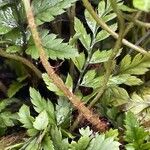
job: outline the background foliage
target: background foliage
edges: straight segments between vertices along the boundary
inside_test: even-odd
[[[11,150],[97,150],[106,150],[110,149],[117,150],[121,149],[134,150],[150,150],[150,104],[150,85],[149,70],[150,66],[149,51],[149,41],[150,29],[149,18],[150,4],[149,0],[135,0],[131,1],[115,0],[96,0],[90,1],[94,10],[96,15],[101,19],[102,23],[107,24],[109,29],[113,32],[119,33],[121,27],[118,20],[118,16],[112,4],[115,4],[116,8],[124,22],[124,37],[136,46],[141,46],[146,52],[144,54],[122,44],[115,55],[113,61],[111,58],[115,51],[114,46],[116,42],[111,33],[104,29],[93,16],[85,4],[87,0],[80,1],[74,0],[32,0],[31,5],[39,34],[49,62],[53,67],[54,71],[60,76],[69,90],[79,97],[81,101],[90,109],[100,116],[100,120],[107,126],[107,130],[103,133],[100,132],[80,114],[80,111],[76,110],[64,95],[63,91],[56,86],[45,71],[41,63],[38,49],[35,45],[34,39],[28,25],[23,2],[20,0],[1,0],[0,3],[0,99],[0,149]],[[111,66],[108,65],[112,60]]]

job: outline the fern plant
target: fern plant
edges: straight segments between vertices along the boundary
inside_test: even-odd
[[[78,141],[74,141],[74,136],[72,135],[65,129],[68,125],[69,117],[71,120],[71,105],[65,102],[63,98],[58,100],[58,105],[57,103],[55,107],[50,100],[45,101],[45,99],[41,97],[40,93],[33,88],[30,88],[30,91],[31,101],[33,105],[34,109],[37,113],[36,117],[31,116],[30,111],[28,106],[24,105],[21,107],[18,113],[19,117],[19,121],[23,124],[23,127],[27,129],[27,133],[30,138],[24,142],[23,143],[14,145],[13,148],[27,149],[46,150],[50,149],[67,150],[81,150],[85,149],[86,150],[90,150],[94,148],[96,150],[101,148],[106,150],[111,147],[111,148],[115,150],[119,150],[119,145],[121,144],[117,141],[118,131],[116,130],[112,130],[108,131],[105,135],[96,133],[96,134],[88,127],[84,129],[83,128],[79,130],[80,134],[80,137]],[[68,141],[70,138],[71,142]],[[98,145],[96,144],[99,143]]]
[[[124,39],[119,40],[127,45],[143,53],[130,53],[123,45],[116,50],[114,48],[114,41],[111,36],[119,39],[121,35],[116,33],[121,29],[119,15],[122,19],[127,10],[128,15],[134,16],[137,10],[129,7],[121,0],[104,0],[98,1],[93,4],[95,11],[87,0],[82,0],[85,7],[82,18],[79,14],[75,16],[75,12],[79,11],[77,6],[70,15],[74,15],[69,18],[74,18],[70,24],[74,24],[74,35],[66,40],[60,38],[61,36],[54,34],[49,27],[49,23],[55,20],[56,17],[63,14],[65,19],[66,15],[64,12],[74,4],[82,4],[76,0],[32,0],[31,2],[18,0],[10,1],[0,1],[0,36],[1,40],[0,45],[0,56],[9,59],[3,63],[11,68],[11,72],[15,74],[8,87],[6,97],[12,98],[18,97],[17,93],[23,88],[28,89],[30,83],[34,88],[29,89],[30,96],[29,101],[30,105],[24,104],[16,115],[11,113],[5,108],[14,100],[2,100],[0,104],[1,105],[0,118],[5,121],[0,126],[0,131],[4,133],[7,127],[12,127],[15,123],[14,118],[20,122],[20,126],[26,129],[27,134],[26,138],[14,145],[8,147],[5,149],[36,150],[86,150],[99,149],[106,150],[110,149],[117,150],[124,148],[128,150],[136,150],[141,149],[146,150],[150,149],[149,136],[149,86],[145,82],[147,81],[146,76],[149,72],[150,64],[149,57],[149,53]],[[145,0],[140,7],[137,1],[133,0],[135,7],[145,11],[149,11]],[[124,36],[133,27],[133,23],[129,23],[124,33]],[[62,61],[62,64],[53,67],[48,64]],[[46,98],[51,96],[45,94],[45,92],[53,93],[54,97],[47,99]],[[134,18],[134,23],[139,22],[136,14]],[[103,129],[104,133],[97,132],[97,129]],[[47,72],[43,72],[42,64]],[[68,66],[60,70],[64,64]],[[116,129],[110,129],[106,131],[110,126]],[[142,35],[146,29],[142,28]],[[87,125],[84,124],[89,122],[92,123]],[[111,66],[107,65],[112,62]],[[130,39],[134,41],[136,38]],[[44,92],[41,91],[44,87]],[[36,27],[38,32],[36,34]],[[59,74],[61,78],[56,75]],[[34,24],[34,18],[36,25]],[[139,34],[139,31],[135,33]],[[28,20],[29,26],[27,25]]]
[[[17,116],[16,113],[11,112],[10,108],[9,107],[10,105],[17,102],[17,99],[13,98],[11,99],[5,99],[0,101],[0,121],[1,119],[0,126],[0,134],[1,136],[4,135],[8,127],[12,127],[16,124],[16,120]]]
[[[81,150],[101,149],[108,150],[110,147],[115,150],[119,150],[119,146],[121,145],[118,141],[118,131],[111,129],[104,134],[95,133],[88,127],[84,129],[79,129],[80,137],[77,142],[73,139],[76,138],[66,130],[66,124],[68,127],[68,119],[71,118],[71,105],[62,99],[59,99],[58,103],[55,107],[50,100],[46,100],[41,97],[40,93],[33,88],[30,88],[31,101],[33,105],[34,109],[37,113],[36,117],[31,116],[29,108],[27,105],[23,105],[18,112],[19,118],[18,118],[25,129],[26,127],[29,138],[23,142],[12,146],[8,147],[8,149],[14,148],[19,149],[35,149],[39,150],[39,149],[43,150],[48,149]],[[138,148],[145,150],[149,149],[150,145],[149,140],[149,135],[148,131],[144,131],[144,129],[139,123],[133,113],[129,112],[126,116],[125,121],[125,130],[124,137],[127,144],[125,145],[126,149],[133,149],[137,150]]]
[[[126,117],[125,122],[125,126],[126,130],[125,135],[125,140],[129,143],[126,145],[126,149],[128,150],[129,149],[136,149],[134,150],[143,149],[141,150],[149,149],[150,147],[149,137],[149,133],[145,131],[144,130],[144,129],[139,123],[135,117],[131,112],[129,112]]]

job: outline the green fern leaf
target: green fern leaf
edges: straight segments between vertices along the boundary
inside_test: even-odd
[[[112,137],[116,140],[119,140],[118,136],[119,134],[118,129],[113,129],[115,130],[111,129],[108,131],[107,130],[105,134],[106,138],[111,137]]]
[[[82,71],[83,65],[84,67],[85,59],[85,55],[83,51],[82,53],[78,54],[80,55],[74,58],[72,58],[72,60],[75,65],[79,71]]]
[[[125,140],[130,144],[127,144],[127,146],[129,145],[133,145],[131,146],[135,149],[139,149],[144,150],[143,147],[143,146],[147,147],[146,146],[145,144],[149,142],[146,142],[149,133],[145,131],[143,127],[141,126],[140,125],[136,118],[135,117],[131,112],[128,112],[126,116],[125,123],[126,132],[125,133]]]
[[[14,96],[20,89],[27,85],[26,83],[22,83],[15,81],[11,84],[10,84],[9,88],[7,92],[8,97],[10,98]]]
[[[34,119],[31,115],[30,117],[30,111],[28,106],[24,105],[20,108],[20,109],[18,113],[19,117],[19,121],[24,125],[22,126],[28,129],[34,128],[33,127],[33,123]]]
[[[53,142],[51,140],[50,136],[49,136],[46,134],[43,139],[41,144],[43,148],[43,150],[55,150],[54,147]]]
[[[69,148],[69,146],[68,139],[63,139],[61,131],[58,127],[54,126],[56,127],[53,126],[51,129],[50,133],[51,135],[51,140],[53,141],[54,149],[57,150],[68,150]]]
[[[139,0],[133,0],[133,3],[134,7],[138,9],[143,11],[150,12],[150,1],[148,0],[141,0],[143,1]]]
[[[102,16],[103,21],[106,22],[107,22],[115,18],[116,18],[116,14],[112,12],[113,13],[110,13],[112,10],[110,6],[109,1],[107,2],[103,0],[101,1],[100,2],[98,6],[98,14],[101,18]],[[86,9],[84,13],[86,21],[89,27],[93,33],[94,34],[96,33],[99,28],[99,27],[94,19]],[[106,35],[106,32],[105,33]]]
[[[45,22],[49,22],[55,19],[54,18],[54,17],[61,14],[65,12],[65,9],[69,8],[72,4],[76,2],[78,0],[33,0],[32,5],[34,9],[35,19],[36,19],[36,23],[39,25],[43,24]]]
[[[137,54],[133,59],[133,61],[130,55],[126,55],[122,60],[120,64],[120,69],[119,73],[124,74],[130,74],[137,75],[141,75],[145,73],[149,70],[150,66],[150,62],[149,57],[145,56],[140,55],[142,54]]]
[[[29,142],[24,146],[26,150],[36,150],[34,149],[38,150],[39,148],[38,138],[37,137],[30,139],[30,142]]]
[[[47,86],[47,88],[51,91],[56,92],[54,93],[60,96],[63,96],[63,92],[55,85],[49,77],[48,74],[45,73],[43,74],[42,75],[44,81]],[[68,74],[67,78],[66,79],[65,85],[71,90],[69,91],[72,91],[73,85],[73,81],[70,75]]]
[[[21,51],[21,47],[20,46],[12,45],[14,46],[9,46],[6,50],[7,53],[13,53],[20,52]]]
[[[77,56],[78,54],[78,53],[77,49],[74,48],[66,43],[62,43],[63,40],[61,39],[56,38],[56,35],[52,34],[48,35],[43,39],[43,45],[44,47],[47,51],[48,56],[52,59],[56,59],[57,58],[62,59],[67,58],[65,59],[69,58],[72,58]]]
[[[112,52],[112,50],[108,50],[108,51],[105,50],[101,51],[97,50],[97,51],[93,53],[92,58],[91,56],[90,64],[100,63],[108,61],[109,58]]]
[[[35,119],[35,121],[33,123],[33,127],[38,130],[43,130],[47,128],[49,120],[48,122],[48,116],[46,111],[44,109]]]
[[[5,34],[10,31],[14,28],[18,26],[18,24],[16,20],[11,7],[6,7],[2,10],[0,10],[0,25],[1,23],[0,28],[0,34]]]
[[[112,8],[109,0],[104,0],[100,1],[100,3],[98,5],[98,15],[106,22],[111,20],[115,18],[116,16],[116,14],[112,12]],[[117,0],[117,5],[119,6],[123,4],[122,0]]]
[[[91,139],[90,137],[86,136],[83,135],[78,141],[78,142],[73,141],[70,146],[71,147],[70,150],[87,150],[89,143]]]
[[[76,17],[74,23],[74,27],[77,35],[78,33],[80,35],[79,39],[83,45],[86,49],[87,50],[91,49],[90,48],[91,40],[91,38],[89,34],[88,35],[86,29],[85,28],[81,21],[77,18]]]
[[[65,83],[65,84],[69,89],[71,92],[73,89],[73,82],[72,78],[69,73],[68,73]]]
[[[56,106],[56,113],[57,125],[66,126],[67,124],[67,127],[71,118],[71,115],[72,109],[70,104],[65,98],[61,97],[58,99],[58,104]]]
[[[81,135],[80,139],[79,140],[75,142],[76,141],[72,141],[70,145],[70,150],[109,150],[110,148],[114,150],[119,150],[119,147],[120,143],[115,140],[117,140],[118,132],[117,130],[112,130],[108,131],[105,135],[103,134],[97,134],[99,133],[93,134],[93,131],[88,127],[84,129],[82,127],[79,131]]]
[[[26,54],[31,55],[32,58],[36,60],[39,58],[39,53],[35,46],[36,45],[32,45],[28,47],[26,51]]]
[[[40,93],[33,88],[30,88],[30,91],[31,101],[34,106],[35,111],[39,113],[40,113],[44,110],[46,110],[47,113],[50,121],[50,123],[55,124],[55,116],[53,104],[49,101],[51,100],[47,100],[47,101],[43,98],[41,97]]]
[[[102,97],[102,100],[104,104],[112,105],[115,106],[119,106],[125,104],[129,101],[130,98],[127,91],[123,88],[116,86],[112,85],[114,86],[109,86],[104,93]]]
[[[125,84],[130,86],[135,85],[139,85],[143,83],[141,80],[141,79],[138,78],[129,74],[119,74],[121,75],[114,76],[110,76],[109,80],[107,84],[109,86],[114,86],[122,84]],[[95,89],[102,86],[101,83],[103,82],[104,76],[100,76],[96,77],[96,73],[95,70],[91,70],[89,71],[85,74],[81,83],[81,85],[87,87],[91,87]]]
[[[109,79],[109,84],[115,84],[113,85],[117,84],[115,85],[124,84],[131,86],[135,85],[139,85],[143,83],[141,79],[140,79],[135,76],[133,76],[129,74],[119,74],[121,75],[114,76]]]
[[[116,14],[114,13],[112,13],[107,15],[103,17],[102,18],[104,22],[107,22],[113,20],[115,17],[116,19]]]
[[[63,43],[62,41],[64,40],[56,38],[56,35],[54,34],[49,34],[46,32],[44,32],[42,36],[41,34],[42,42],[42,44],[46,51],[48,57],[52,59],[58,59],[56,58],[63,59],[73,58],[77,56],[78,56],[78,52],[77,49],[74,48],[67,43]],[[39,58],[39,54],[37,49],[36,48],[34,44],[32,45],[30,45],[26,51],[26,53],[31,55],[32,57],[32,58],[36,59]]]
[[[81,128],[79,131],[81,135],[80,139],[76,142],[75,141],[71,141],[73,142],[70,144],[70,150],[87,150],[89,144],[92,138],[91,134],[92,136],[92,132],[89,127],[84,128],[86,129]]]
[[[0,126],[0,134],[1,134],[3,129],[6,129],[7,127],[11,127],[15,125],[15,121],[14,123],[13,119],[15,115],[13,114],[9,111],[3,111],[5,112],[1,112],[0,115],[0,121],[1,119]]]
[[[150,88],[148,87],[143,87],[145,88],[141,88],[138,92],[135,93],[135,91],[131,96],[131,98],[126,105],[125,109],[126,111],[130,111],[137,116],[141,123],[142,124],[143,124],[147,131],[150,131],[150,127],[149,123],[150,117],[150,109],[149,105],[150,99]]]
[[[89,12],[88,12],[86,9],[84,13],[86,21],[89,27],[93,33],[94,35],[96,31],[98,27],[97,28],[97,23],[96,22]]]
[[[133,93],[131,97],[131,99],[128,104],[127,103],[126,109],[129,110],[135,114],[143,113],[141,112],[148,110],[146,109],[150,109],[149,103],[150,103],[149,97],[150,99],[150,94],[147,94],[146,96],[146,94],[141,97],[141,96],[136,93]]]
[[[0,112],[4,111],[5,108],[15,102],[17,102],[17,99],[13,98],[9,98],[9,99],[0,100]]]
[[[100,135],[96,134],[95,138],[92,139],[88,148],[86,149],[89,150],[111,150],[109,149],[115,150],[119,150],[120,143],[116,141],[115,142],[113,137],[110,137],[106,138],[104,134]]]
[[[112,11],[112,10],[109,0],[105,1],[106,0],[104,0],[100,1],[100,3],[98,5],[98,12],[99,16],[102,16],[100,17],[104,16]]]
[[[99,42],[109,37],[110,35],[106,30],[102,30],[99,32],[98,33],[96,36],[96,41],[94,42]],[[114,31],[116,31],[118,26],[116,22],[115,24],[108,26]]]
[[[47,86],[47,88],[51,91],[55,92],[57,95],[62,96],[63,96],[63,94],[59,89],[52,81],[49,77],[48,74],[44,73],[43,75],[42,73],[42,77],[44,81]]]
[[[98,77],[94,77],[96,76],[96,71],[94,70],[89,70],[84,76],[82,81],[81,84],[83,86],[87,87],[91,87],[95,89],[95,88],[99,87],[102,80],[103,80],[103,76]]]

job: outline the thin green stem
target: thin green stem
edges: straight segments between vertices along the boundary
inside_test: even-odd
[[[87,59],[84,64],[83,68],[80,73],[76,86],[74,91],[75,93],[78,89],[80,85],[81,81],[86,69],[87,69],[87,68],[89,64],[89,60],[88,62],[89,58],[89,54],[87,58]]]
[[[16,149],[20,149],[21,145],[22,147],[24,143],[22,142],[19,143],[6,147],[5,150],[9,150]]]
[[[37,142],[39,145],[42,141],[47,132],[49,128],[49,126],[44,129],[44,130],[39,136],[37,140]]]
[[[120,48],[121,48],[123,36],[124,34],[124,20],[121,15],[121,12],[117,9],[117,5],[115,0],[110,0],[111,5],[114,11],[117,15],[119,23],[119,36],[116,42],[113,50],[109,58],[109,59],[106,64],[106,73],[105,73],[103,82],[101,83],[102,87],[99,90],[99,91],[96,96],[90,103],[88,107],[90,109],[96,104],[101,97],[105,90],[106,90],[108,81],[109,81],[110,76],[115,66],[114,64],[113,66],[115,58],[118,53]],[[71,130],[73,130],[77,127],[79,123],[82,119],[82,114],[79,114],[79,115],[73,124]]]
[[[97,23],[99,25],[105,30],[109,33],[115,38],[118,39],[119,35],[115,32],[109,28],[109,26],[101,19],[103,18],[100,18],[94,10],[92,6],[91,5],[88,0],[82,0],[85,7],[91,15],[93,17]],[[123,39],[122,42],[123,44],[139,52],[143,54],[147,54],[147,51],[142,48],[131,43],[125,39]]]
[[[134,23],[135,22],[130,22],[128,26],[126,28],[124,32],[124,38],[126,34],[127,36],[127,34],[131,29],[132,27],[133,29]],[[141,13],[142,12],[139,12],[134,16],[131,18],[136,19],[140,17]],[[122,14],[122,16],[123,16],[123,15]]]
[[[31,137],[24,142],[26,143],[23,143],[22,147],[18,150],[25,150],[30,143],[35,139],[37,139],[36,135],[35,135]]]
[[[124,36],[124,19],[122,17],[121,12],[117,9],[117,5],[115,0],[110,0],[110,2],[114,12],[117,14],[119,25],[119,36],[117,40],[111,55],[109,58],[109,59],[106,65],[106,74],[104,75],[104,79],[102,85],[103,85],[100,89],[97,95],[96,96],[91,102],[89,106],[90,108],[97,102],[104,92],[107,87],[107,84],[109,80],[111,74],[115,66],[116,65],[112,65],[114,64],[114,60],[119,51],[120,47],[121,48],[123,36]]]
[[[123,16],[126,20],[130,21],[139,26],[147,28],[150,28],[150,23],[146,22],[143,22],[137,19],[138,18],[133,18],[130,16],[126,14],[123,14]],[[140,11],[139,13],[141,13]]]
[[[76,92],[77,91],[79,87],[84,74],[89,64],[90,60],[92,56],[92,52],[95,41],[95,35],[93,35],[93,37],[92,42],[90,48],[86,51],[88,51],[88,55],[83,67],[83,68],[80,73],[76,86],[74,91]]]
[[[0,56],[11,59],[15,60],[20,62],[26,66],[27,66],[40,78],[42,78],[42,72],[33,64],[28,60],[22,57],[15,54],[10,54],[6,52],[1,49],[0,50]]]

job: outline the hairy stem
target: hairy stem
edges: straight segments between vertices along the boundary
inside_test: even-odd
[[[114,11],[117,15],[119,24],[119,36],[116,42],[113,50],[111,56],[110,56],[108,61],[106,65],[106,74],[104,75],[105,77],[102,84],[103,85],[100,89],[97,95],[96,96],[91,102],[89,106],[90,107],[92,107],[99,99],[105,90],[107,86],[108,81],[110,77],[112,71],[114,70],[115,66],[112,64],[114,64],[114,60],[120,49],[122,44],[122,42],[124,31],[124,21],[120,14],[121,12],[117,9],[117,5],[115,1],[116,0],[110,0],[111,5]]]
[[[124,32],[124,36],[127,35],[127,34],[131,29],[134,25],[134,22],[130,22],[128,26],[126,28]],[[141,12],[139,12],[133,17],[131,18],[135,19],[139,18],[139,17],[141,14]],[[122,14],[122,16],[123,16],[123,15]]]
[[[132,18],[131,16],[124,14],[123,16],[126,20],[130,21],[139,26],[147,28],[150,28],[150,23],[146,22],[143,22],[139,20],[136,18]],[[140,11],[139,13],[141,13]]]
[[[42,72],[33,64],[28,60],[22,57],[15,54],[10,54],[6,52],[1,49],[0,50],[0,56],[11,59],[18,61],[27,66],[40,78],[42,78]]]
[[[115,58],[118,53],[120,48],[121,48],[123,36],[124,34],[124,19],[122,17],[121,12],[117,9],[117,5],[115,1],[116,0],[110,0],[111,5],[114,11],[117,15],[119,24],[119,36],[116,42],[113,50],[106,64],[106,72],[104,76],[104,79],[101,84],[102,84],[102,87],[97,91],[99,91],[95,97],[90,103],[88,107],[90,109],[95,105],[98,100],[99,100],[106,89],[107,88],[107,84],[109,80],[111,74],[114,69],[115,65],[113,65],[114,63]],[[72,126],[71,130],[73,130],[77,127],[79,123],[82,119],[82,115],[80,114],[77,118]]]
[[[113,36],[114,38],[118,39],[119,35],[115,32],[109,28],[109,27],[97,14],[92,7],[88,0],[82,0],[85,7],[91,15],[95,20],[97,23],[99,25],[105,30]],[[139,52],[143,54],[147,54],[147,51],[142,48],[131,43],[125,39],[123,39],[122,42],[123,44]]]
[[[64,94],[70,101],[73,105],[74,107],[78,109],[80,113],[82,113],[85,118],[94,126],[100,131],[103,132],[106,130],[107,126],[107,125],[100,120],[99,117],[90,110],[81,102],[79,98],[72,93],[65,85],[61,78],[55,73],[51,65],[49,64],[47,56],[42,46],[41,40],[37,31],[36,25],[34,19],[33,13],[30,5],[30,1],[28,0],[23,0],[23,1],[25,8],[26,13],[29,26],[31,30],[34,41],[36,46],[39,51],[41,61],[47,73],[53,82]]]

